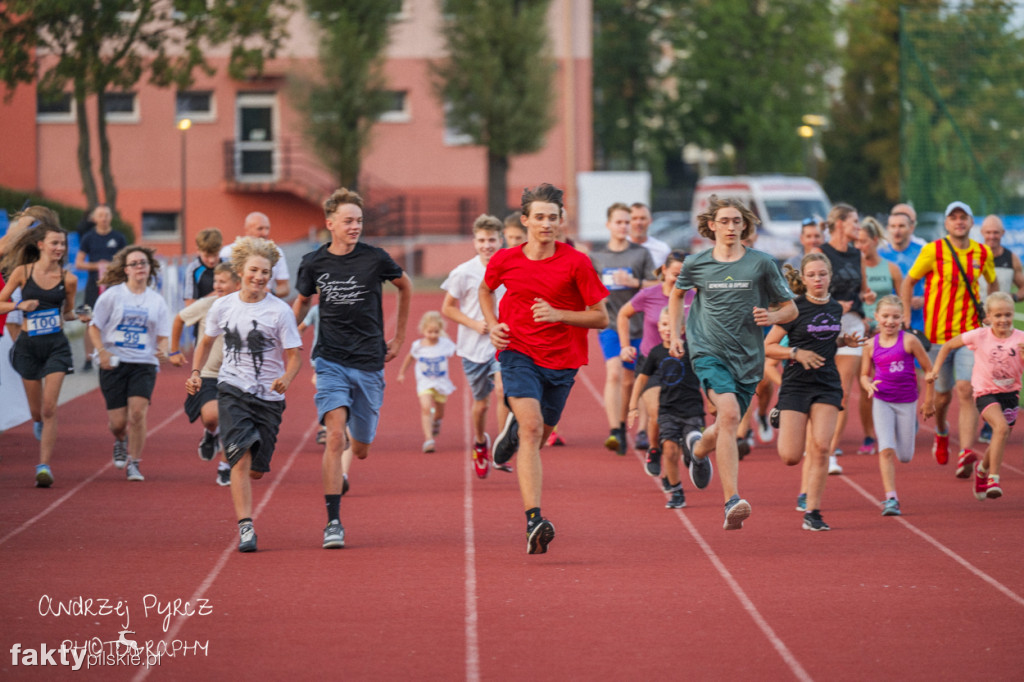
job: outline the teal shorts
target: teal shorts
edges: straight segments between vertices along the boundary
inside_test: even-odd
[[[739,406],[741,417],[745,414],[760,382],[760,378],[752,382],[741,382],[736,379],[724,363],[717,358],[705,355],[692,360],[693,369],[706,393],[713,391],[718,394],[734,393]]]

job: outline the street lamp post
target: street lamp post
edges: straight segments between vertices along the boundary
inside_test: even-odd
[[[186,220],[187,202],[187,132],[190,128],[192,123],[191,119],[186,117],[180,119],[177,123],[177,127],[181,132],[181,139],[180,143],[181,151],[181,165],[180,188],[181,192],[180,209],[180,227],[181,255],[185,256],[187,252],[187,224]]]

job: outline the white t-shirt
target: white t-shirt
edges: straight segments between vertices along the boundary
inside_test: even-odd
[[[433,389],[442,395],[450,395],[455,389],[448,370],[448,358],[452,356],[456,350],[455,344],[447,337],[441,337],[435,345],[424,345],[421,338],[413,342],[410,353],[416,359],[415,370],[417,386],[417,394]]]
[[[477,256],[454,268],[440,287],[458,300],[460,311],[471,319],[478,320],[484,319],[479,301],[479,287],[483,280],[486,267]],[[476,363],[483,363],[495,357],[495,349],[490,340],[489,334],[479,334],[472,329],[460,324],[457,331],[457,354],[461,357]],[[502,286],[493,294],[497,305],[506,288]]]
[[[282,401],[285,396],[271,390],[272,383],[285,374],[284,350],[302,346],[292,309],[278,298],[268,295],[256,303],[242,302],[239,291],[217,298],[206,315],[205,334],[215,337],[224,336],[223,359],[218,376],[219,380],[266,401]]]
[[[272,269],[272,279],[274,283],[283,280],[290,281],[290,274],[284,254],[280,247],[277,247],[279,257],[277,262]],[[223,247],[222,248],[219,255],[222,261],[231,262],[231,255],[233,247],[237,242],[237,238],[236,241]],[[269,287],[272,292],[274,288],[272,283]]]
[[[218,297],[208,296],[199,299],[182,309],[178,314],[187,326],[199,325],[199,333],[203,332],[205,318],[210,308]],[[218,337],[211,346],[207,360],[200,373],[201,378],[217,378],[223,358],[223,337]]]
[[[655,268],[662,266],[671,252],[671,247],[665,242],[654,237],[648,236],[646,240],[641,245],[649,251]]]
[[[169,337],[171,330],[171,318],[168,306],[160,294],[148,287],[140,294],[135,294],[123,283],[107,288],[96,301],[91,324],[101,330],[101,338],[104,348],[123,362],[160,365],[155,355],[158,337]]]

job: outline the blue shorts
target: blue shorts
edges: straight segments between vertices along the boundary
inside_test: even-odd
[[[955,382],[964,381],[971,382],[974,360],[974,352],[965,346],[952,351],[948,354],[942,367],[938,368],[938,375],[934,384],[934,392],[939,393],[948,393],[953,389]],[[929,353],[930,359],[934,362],[942,345],[934,343]]]
[[[706,393],[713,391],[718,394],[733,393],[739,403],[740,417],[745,414],[755,393],[760,380],[752,382],[739,382],[719,359],[712,356],[705,355],[692,360],[693,369]]]
[[[483,362],[476,362],[463,358],[461,360],[465,375],[475,401],[480,401],[486,399],[494,389],[494,375],[500,373],[501,369],[500,365],[496,358],[492,357]]]
[[[315,395],[319,423],[323,425],[325,414],[339,408],[348,408],[347,426],[353,439],[366,444],[372,443],[376,433],[385,385],[383,370],[369,371],[352,368],[319,357],[314,360],[317,391]]]
[[[615,358],[620,358],[621,346],[617,330],[613,329],[605,329],[598,333],[599,340],[605,361]],[[639,357],[639,350],[641,339],[630,339],[630,345],[634,347],[637,351],[637,357]],[[623,362],[622,364],[624,369],[634,371],[636,364],[635,362]]]
[[[499,358],[502,370],[502,378],[506,402],[508,398],[531,398],[537,400],[540,404],[544,425],[551,426],[557,425],[574,382],[577,369],[550,369],[537,366],[528,356],[519,352],[506,350],[500,353]]]

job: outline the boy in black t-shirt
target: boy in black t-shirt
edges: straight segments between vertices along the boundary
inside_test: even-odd
[[[661,311],[658,326],[663,343],[652,348],[638,374],[629,403],[629,418],[631,428],[638,415],[638,401],[652,375],[657,375],[660,388],[659,407],[657,419],[662,448],[661,455],[664,462],[664,479],[668,483],[666,491],[672,493],[665,508],[678,509],[686,506],[680,472],[680,462],[681,446],[685,435],[693,431],[702,431],[705,425],[704,405],[699,382],[692,369],[688,352],[678,359],[670,355],[671,326],[667,307]],[[662,473],[661,463],[650,455],[644,467],[647,475],[656,476]]]

